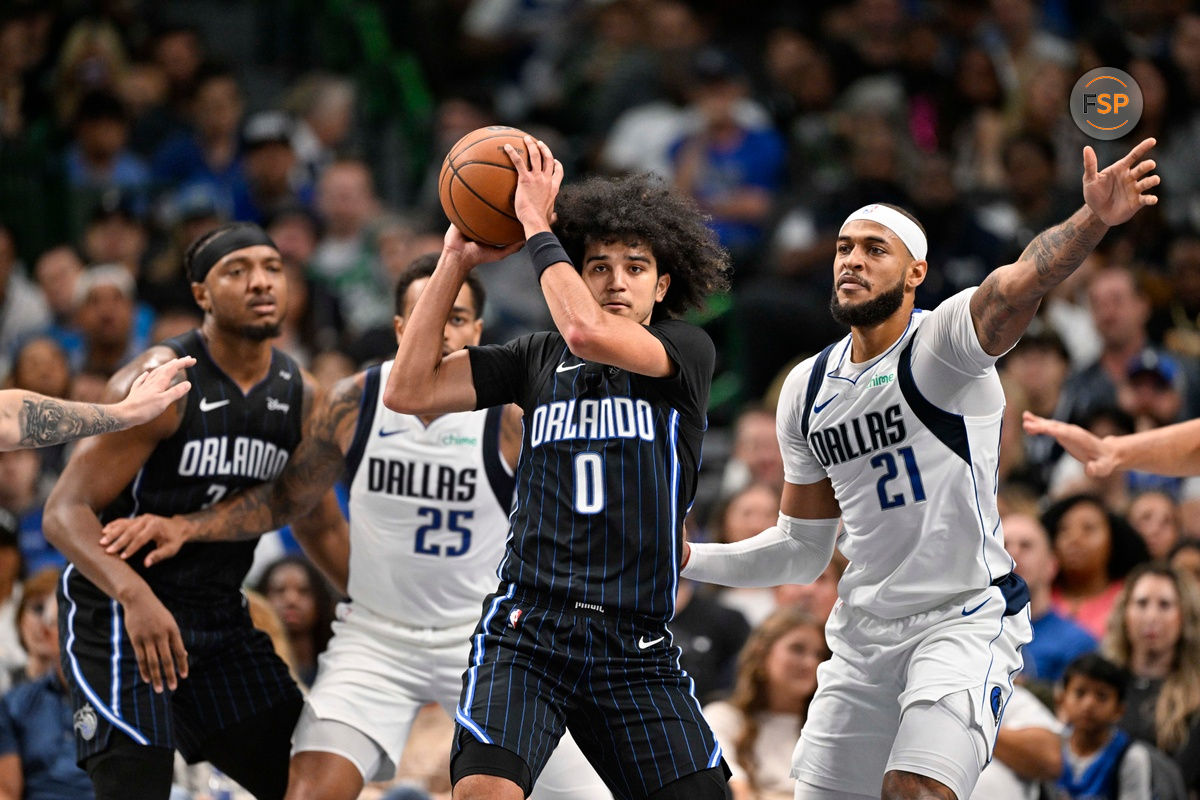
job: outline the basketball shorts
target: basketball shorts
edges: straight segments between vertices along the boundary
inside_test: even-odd
[[[1019,577],[1011,573],[980,592],[966,594],[930,611],[899,619],[884,619],[838,602],[826,625],[826,636],[833,657],[818,668],[818,689],[810,705],[807,719],[793,757],[793,776],[807,784],[846,793],[879,797],[884,775],[895,752],[928,754],[917,762],[939,763],[962,758],[963,748],[956,745],[940,748],[936,737],[924,737],[920,742],[897,742],[901,715],[916,703],[934,703],[963,690],[970,701],[970,730],[978,736],[979,747],[973,751],[976,763],[955,765],[947,771],[976,776],[990,758],[997,730],[1012,689],[1013,679],[1022,666],[1021,647],[1032,640],[1027,587]]]
[[[470,637],[477,623],[439,628],[417,628],[404,625],[356,604],[340,603],[333,627],[334,636],[319,659],[318,676],[305,701],[318,720],[331,720],[348,725],[370,738],[386,756],[374,775],[364,776],[369,782],[392,778],[417,714],[423,705],[437,701],[453,719],[467,661]],[[596,800],[611,796],[569,735],[559,742],[534,793],[535,799],[543,788],[564,787],[578,800]]]
[[[535,781],[564,730],[569,730],[586,756],[617,797],[645,797],[677,779],[722,764],[722,751],[700,711],[691,680],[679,665],[680,649],[672,644],[671,634],[663,622],[629,615],[617,616],[589,608],[567,607],[566,603],[507,585],[484,601],[484,615],[472,637],[470,659],[456,716],[456,749],[470,737],[482,743],[501,747],[521,757]]]
[[[59,586],[60,656],[72,697],[78,763],[107,749],[113,731],[120,731],[139,744],[176,749],[190,762],[205,759],[204,746],[220,731],[288,701],[299,707],[300,693],[283,662],[275,653],[269,636],[253,627],[247,610],[233,605],[227,612],[215,613],[203,624],[180,624],[180,630],[189,658],[189,674],[174,691],[165,688],[160,695],[139,676],[136,656],[126,632],[123,607],[85,580],[71,579],[74,568],[68,567]],[[282,729],[279,734],[286,742],[292,731]],[[258,745],[247,741],[247,752]]]

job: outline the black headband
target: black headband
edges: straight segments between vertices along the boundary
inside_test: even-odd
[[[263,245],[278,249],[269,236],[257,225],[247,223],[230,228],[217,234],[196,250],[189,263],[189,277],[192,282],[203,282],[209,272],[219,261],[230,253],[248,247]]]

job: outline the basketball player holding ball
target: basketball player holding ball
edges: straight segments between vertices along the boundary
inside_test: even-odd
[[[691,800],[725,799],[727,772],[720,747],[703,717],[667,625],[674,612],[684,517],[694,495],[716,349],[704,332],[674,317],[727,285],[728,260],[693,203],[651,178],[593,179],[558,193],[564,172],[545,144],[525,136],[518,147],[504,146],[517,180],[513,210],[558,330],[442,356],[442,327],[469,270],[519,249],[517,244],[498,249],[468,240],[455,224],[449,228],[439,263],[411,313],[384,391],[384,405],[407,414],[436,414],[517,403],[525,420],[511,528],[497,591],[486,600],[463,681],[451,767],[455,800],[519,800],[527,795],[559,737],[568,730],[616,797]],[[478,231],[469,212],[463,226]]]

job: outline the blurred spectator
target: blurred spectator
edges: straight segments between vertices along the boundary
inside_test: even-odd
[[[93,797],[93,788],[87,775],[76,763],[75,733],[95,724],[95,717],[73,716],[73,704],[66,687],[59,651],[56,598],[55,594],[59,575],[56,569],[33,575],[26,584],[29,595],[22,601],[23,619],[28,620],[22,629],[23,645],[29,650],[30,658],[43,664],[43,671],[11,690],[0,699],[0,793],[12,798],[69,798],[83,800]]]
[[[56,600],[57,586],[61,573],[58,568],[43,568],[35,571],[21,585],[21,595],[16,612],[17,628],[21,647],[25,651],[27,660],[21,673],[14,676],[14,684],[31,679],[36,679],[60,669]]]
[[[1173,238],[1168,248],[1167,265],[1171,291],[1168,310],[1171,327],[1165,332],[1164,343],[1168,350],[1195,358],[1200,357],[1200,236],[1188,232]]]
[[[732,688],[737,657],[752,628],[740,612],[721,604],[719,598],[708,592],[697,592],[696,583],[682,578],[678,585],[675,616],[671,625],[673,643],[681,648],[680,665],[695,682],[694,695],[703,702]]]
[[[1033,515],[1013,511],[1002,518],[1005,546],[1015,562],[1014,571],[1025,580],[1030,592],[1030,615],[1035,637],[1022,651],[1025,665],[1020,677],[1024,681],[1034,681],[1048,688],[1059,680],[1066,665],[1079,656],[1096,650],[1098,640],[1074,622],[1057,613],[1052,604],[1052,586],[1058,572],[1058,562],[1052,550],[1049,537],[1039,521]]]
[[[50,315],[41,292],[26,276],[17,255],[16,243],[11,230],[0,221],[0,376],[6,376],[9,372],[12,354],[17,342],[28,334],[41,330],[50,323]]]
[[[1177,543],[1169,555],[1168,559],[1170,566],[1182,575],[1193,579],[1195,588],[1200,591],[1200,540],[1186,539]]]
[[[354,83],[346,78],[329,74],[315,73],[304,77],[293,88],[285,107],[298,119],[292,141],[299,167],[300,180],[306,183],[316,183],[326,169],[343,149],[352,131],[354,106],[356,101],[357,91]]]
[[[1182,421],[1186,378],[1177,359],[1165,353],[1147,348],[1135,354],[1126,367],[1126,379],[1117,390],[1118,407],[1133,417],[1136,431],[1142,431]]]
[[[751,483],[728,496],[711,511],[707,537],[712,541],[730,543],[749,538],[776,524],[779,512],[780,490],[763,483]],[[752,626],[759,625],[775,608],[774,592],[769,588],[724,588],[719,595],[722,603],[741,612]]]
[[[80,279],[76,291],[76,323],[83,337],[82,349],[74,355],[74,369],[111,375],[145,347],[145,338],[137,335],[135,328],[135,286],[133,278],[123,267],[109,264],[89,268]]]
[[[22,596],[21,580],[23,576],[24,564],[18,544],[17,518],[11,513],[0,506],[0,691],[6,691],[24,672],[27,655],[20,642],[17,612]]]
[[[1003,114],[1007,93],[1000,80],[992,57],[981,44],[969,44],[959,54],[951,85],[940,105],[939,139],[949,146],[953,157],[955,182],[963,191],[977,195],[1003,190],[1005,178],[1002,156],[1002,146],[1006,126]]]
[[[735,800],[788,800],[794,796],[795,783],[791,776],[792,754],[817,686],[817,667],[831,656],[825,640],[823,624],[793,607],[777,611],[761,623],[750,635],[740,657],[734,691],[727,701],[719,701],[705,706],[703,712],[718,739],[725,744],[726,761],[732,773],[728,784]]]
[[[182,114],[187,103],[192,96],[196,82],[205,58],[205,47],[198,31],[190,25],[175,24],[164,26],[154,33],[149,48],[154,62],[162,69],[167,81],[170,103]]]
[[[200,327],[203,321],[203,313],[195,305],[185,308],[168,308],[158,313],[155,318],[155,322],[148,339],[149,343],[158,343],[170,338],[179,336],[193,329]]]
[[[690,104],[700,119],[699,129],[675,143],[671,151],[675,185],[683,192],[695,198],[703,211],[711,216],[710,224],[720,241],[732,253],[739,276],[751,274],[758,268],[765,227],[782,185],[786,156],[782,137],[770,126],[747,126],[741,120],[737,112],[738,102],[747,95],[749,85],[743,70],[730,55],[715,49],[704,49],[695,56]]]
[[[791,607],[797,608],[822,624],[827,621],[838,600],[837,585],[849,562],[836,549],[829,563],[819,577],[810,584],[784,584],[773,589],[776,608]]]
[[[302,318],[293,319],[290,312],[286,323],[297,325],[299,338],[304,347],[314,352],[337,346],[339,331],[344,327],[339,300],[325,284],[313,280],[308,270],[321,235],[321,225],[313,212],[301,206],[288,206],[276,211],[266,224],[265,230],[275,243],[288,270],[289,291],[303,281],[305,300]]]
[[[1131,525],[1141,536],[1146,545],[1150,558],[1156,561],[1165,561],[1181,537],[1179,507],[1174,497],[1166,491],[1150,489],[1142,492],[1135,496],[1128,510],[1127,517]]]
[[[172,135],[185,129],[183,120],[175,115],[169,104],[170,85],[166,73],[160,65],[153,61],[141,61],[130,64],[118,85],[118,94],[128,113],[129,127],[129,149],[144,159],[149,159],[162,143]]]
[[[358,367],[355,361],[344,352],[334,349],[320,351],[313,358],[310,367],[310,371],[320,386],[326,389],[330,389],[339,381],[355,373]]]
[[[150,173],[146,162],[128,149],[129,119],[121,100],[114,94],[106,91],[92,91],[80,98],[72,124],[73,138],[64,155],[64,169],[68,185],[75,199],[76,214],[81,218],[87,209],[94,205],[96,197],[105,191],[118,190],[131,198],[139,212],[144,211],[146,194],[150,184]]]
[[[369,167],[360,160],[342,160],[327,166],[317,185],[317,211],[324,224],[324,234],[309,265],[314,278],[326,284],[340,301],[349,334],[357,337],[372,328],[390,326],[392,313],[389,288],[382,275],[371,227],[378,219],[380,208]]]
[[[81,98],[89,92],[98,90],[115,91],[126,65],[127,55],[119,33],[111,21],[97,17],[80,19],[69,30],[59,52],[54,88],[58,121],[64,127],[68,125],[78,109]]]
[[[1133,567],[1149,559],[1145,546],[1140,537],[1123,518],[1107,510],[1097,497],[1090,495],[1074,495],[1055,502],[1042,516],[1042,524],[1049,533],[1060,568],[1053,585],[1052,598],[1053,609],[1061,615],[1076,622],[1097,639],[1103,636],[1109,616],[1126,576]]]
[[[1126,698],[1129,676],[1125,670],[1095,653],[1078,658],[1067,667],[1061,690],[1056,697],[1059,717],[1067,724],[1069,732],[1064,739],[1062,749],[1064,768],[1056,787],[1068,798],[1079,800],[1108,796],[1123,800],[1151,800],[1151,762],[1146,743],[1130,741],[1129,735],[1116,726],[1127,706]]]
[[[148,259],[146,267],[139,276],[137,289],[139,296],[156,309],[172,307],[189,308],[194,306],[190,280],[183,270],[184,255],[189,245],[203,235],[228,220],[228,212],[222,205],[217,190],[207,183],[195,183],[182,188],[172,196],[168,209],[169,230],[159,252]]]
[[[733,424],[733,442],[731,455],[725,466],[722,482],[722,492],[726,494],[743,488],[750,483],[761,483],[782,490],[784,481],[783,461],[776,434],[774,411],[764,406],[750,405],[741,410]]]
[[[159,188],[168,189],[192,183],[207,183],[215,187],[231,206],[232,187],[240,171],[239,152],[239,128],[244,106],[242,91],[235,73],[224,67],[211,64],[203,67],[196,73],[193,93],[189,101],[189,117],[193,132],[176,134],[166,141],[155,154],[152,163],[153,178]]]
[[[50,566],[65,566],[65,559],[45,540],[42,530],[42,516],[44,499],[49,487],[43,485],[39,479],[42,461],[36,450],[23,449],[0,453],[0,508],[15,516],[17,520],[17,534],[22,561],[28,571],[34,571]]]
[[[1194,794],[1200,789],[1200,616],[1200,596],[1194,583],[1170,567],[1151,564],[1142,566],[1131,573],[1114,607],[1108,634],[1103,643],[1104,652],[1133,675],[1121,725],[1132,737],[1155,746],[1174,758],[1183,774],[1188,790]]]
[[[1063,341],[1052,328],[1035,320],[1027,332],[1001,362],[1001,369],[1004,379],[1013,382],[1023,398],[1026,409],[1046,418],[1064,419],[1069,405],[1063,389],[1069,370],[1069,357]],[[1039,490],[1043,492],[1048,485],[1051,471],[1064,451],[1052,437],[1022,437],[1020,441],[1024,456],[1020,478],[1030,481]],[[1010,388],[1006,386],[1006,395]]]
[[[334,618],[334,602],[331,590],[317,569],[304,556],[285,556],[267,567],[257,584],[257,591],[265,597],[282,621],[292,655],[297,679],[303,686],[311,686],[317,670],[317,658],[324,650],[332,634],[331,625]]]
[[[1063,725],[1036,695],[1020,684],[1015,684],[1003,708],[1003,724],[998,728],[992,759],[983,769],[970,796],[971,800],[1039,800],[1042,783],[1057,780],[1062,771],[1061,737]]]
[[[55,336],[64,335],[74,312],[74,295],[76,283],[83,272],[84,264],[76,250],[70,246],[64,244],[46,249],[38,258],[35,264],[34,275],[45,299],[51,316]]]
[[[233,184],[233,219],[263,224],[279,210],[297,205],[311,207],[313,200],[312,182],[297,180],[296,155],[292,144],[293,124],[285,113],[278,111],[264,111],[249,117],[242,129],[242,177]]]
[[[149,231],[136,210],[133,197],[114,191],[103,193],[84,228],[82,238],[82,251],[86,262],[90,264],[119,264],[127,270],[131,278],[137,279],[141,273],[144,259],[149,248]]]
[[[1077,207],[1077,190],[1068,191],[1056,184],[1056,156],[1053,143],[1045,137],[1025,131],[1010,138],[1003,144],[1002,155],[1006,191],[1000,199],[981,209],[981,221],[985,228],[1002,241],[1015,256],[1037,234],[1071,215]],[[1077,169],[1077,164],[1072,161],[1072,169]]]
[[[10,379],[11,388],[22,389],[57,398],[67,398],[70,388],[71,372],[66,353],[54,339],[48,336],[36,336],[26,340],[16,352]]]

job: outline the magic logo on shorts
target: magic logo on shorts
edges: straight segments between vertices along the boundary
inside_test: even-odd
[[[626,397],[606,397],[597,399],[573,399],[556,401],[538,406],[530,418],[530,445],[534,448],[548,442],[565,441],[579,439],[640,439],[650,442],[655,440],[654,410],[648,401],[641,399],[636,400]]]

